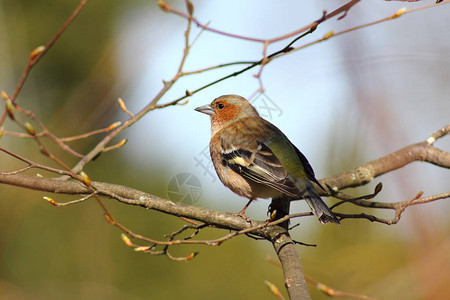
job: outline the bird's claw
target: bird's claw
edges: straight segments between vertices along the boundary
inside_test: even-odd
[[[246,215],[245,214],[245,210],[241,211],[236,215],[242,218],[249,223],[251,223],[251,219]]]

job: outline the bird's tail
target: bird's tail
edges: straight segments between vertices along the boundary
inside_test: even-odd
[[[333,213],[320,197],[316,191],[313,186],[308,184],[304,191],[302,196],[306,201],[310,207],[314,215],[318,218],[320,222],[324,224],[329,222],[334,223],[340,225],[339,221]]]

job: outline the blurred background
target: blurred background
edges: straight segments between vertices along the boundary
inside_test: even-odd
[[[281,129],[308,158],[319,178],[330,176],[423,140],[450,121],[450,5],[442,5],[334,38],[276,60],[265,67],[262,76],[265,92],[252,100],[262,115]],[[276,257],[269,243],[242,237],[235,238],[218,247],[197,246],[173,247],[172,254],[182,256],[198,251],[199,255],[190,262],[174,262],[165,257],[136,253],[122,243],[119,230],[105,222],[102,211],[93,200],[59,209],[51,206],[41,198],[48,195],[58,201],[69,201],[76,197],[46,194],[2,185],[0,191],[0,299],[199,299],[274,299],[264,284],[265,279],[277,285],[285,294],[281,269],[267,262],[266,257]],[[90,1],[62,37],[33,70],[17,100],[20,105],[33,111],[58,136],[72,136],[125,120],[128,116],[117,106],[117,98],[122,97],[130,111],[137,112],[149,102],[162,87],[162,80],[170,80],[176,72],[183,50],[186,21],[179,17],[162,12],[153,1],[110,1],[106,2]],[[294,219],[293,224],[300,223],[292,232],[292,238],[318,247],[298,246],[306,274],[335,289],[383,299],[439,299],[450,292],[450,206],[447,199],[408,208],[397,226],[374,224],[366,220],[344,220],[342,226],[322,225],[313,218]],[[194,205],[222,211],[238,212],[247,201],[222,186],[211,167],[207,150],[210,134],[208,117],[192,110],[221,95],[235,93],[249,98],[259,87],[254,70],[213,86],[191,97],[188,104],[154,111],[119,136],[115,142],[127,137],[128,143],[121,149],[105,153],[84,169],[93,180],[125,185],[168,198],[168,183],[178,174],[187,173],[197,179],[201,194],[193,199]],[[32,50],[48,42],[78,4],[76,0],[54,1],[0,0],[0,89],[12,95]],[[196,18],[214,28],[251,37],[270,38],[289,33],[319,18],[323,10],[332,11],[347,1],[193,1]],[[356,196],[370,192],[379,181],[385,187],[375,200],[393,202],[411,199],[421,190],[426,196],[450,191],[450,174],[448,170],[418,162],[379,178],[365,187],[346,191]],[[260,44],[203,32],[189,54],[185,70],[190,71],[233,61],[259,60],[263,52]],[[318,39],[331,30],[339,31],[390,16],[403,6],[410,8],[434,2],[407,3],[367,0],[354,6],[345,18],[324,23],[311,35],[297,42],[295,46]],[[140,234],[160,240],[184,224],[177,218],[104,200],[118,221]],[[182,78],[160,101],[166,103],[242,67],[236,66]],[[40,154],[34,142],[3,135],[0,146],[39,162],[53,164]],[[269,200],[258,200],[247,211],[252,218],[265,220]],[[102,136],[96,136],[70,145],[81,153],[87,153]],[[0,153],[0,170],[12,171],[24,165]],[[380,217],[393,218],[392,212],[367,210],[347,205],[339,211],[373,213]],[[78,160],[50,146],[69,165],[73,166]],[[205,230],[199,237],[212,238],[227,234],[216,230]],[[444,138],[434,145],[449,152],[450,138]],[[269,46],[268,53],[284,48],[288,40]],[[291,207],[294,212],[309,211],[301,201]],[[310,286],[313,299],[329,298]],[[184,11],[184,1],[168,1],[171,6]],[[7,120],[5,130],[19,130]],[[193,27],[192,38],[200,32]]]

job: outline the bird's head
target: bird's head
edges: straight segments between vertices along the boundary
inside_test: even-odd
[[[217,98],[211,102],[211,104],[195,108],[195,110],[206,114],[211,116],[211,126],[213,133],[218,131],[229,124],[233,122],[242,118],[253,116],[259,116],[259,115],[255,108],[244,98],[240,96],[236,95],[225,95]]]

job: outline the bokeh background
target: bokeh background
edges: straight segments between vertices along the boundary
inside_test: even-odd
[[[282,129],[309,159],[319,178],[327,177],[425,139],[450,121],[450,5],[442,5],[338,37],[281,58],[267,65],[262,76],[266,93],[254,102],[261,114]],[[267,262],[266,256],[276,258],[269,244],[244,237],[235,238],[218,247],[195,246],[172,248],[173,254],[183,256],[199,250],[199,255],[190,262],[175,262],[164,257],[136,253],[122,243],[119,231],[105,222],[101,210],[93,200],[63,208],[52,207],[41,197],[47,195],[58,201],[71,200],[75,197],[48,194],[0,185],[0,299],[244,299],[274,299],[264,284],[267,279],[284,291],[281,269]],[[143,107],[175,73],[183,51],[185,20],[162,12],[153,1],[89,1],[79,16],[32,72],[18,99],[20,105],[33,110],[57,136],[69,136],[100,128],[128,117],[118,107],[117,98],[121,97],[133,113]],[[373,224],[365,220],[347,220],[339,227],[319,224],[314,218],[303,218],[292,232],[294,238],[318,247],[298,247],[306,274],[336,289],[383,299],[440,299],[450,292],[450,207],[447,199],[408,208],[397,226]],[[105,154],[87,166],[86,171],[93,180],[123,184],[167,198],[169,180],[184,171],[199,178],[203,192],[195,205],[223,211],[238,212],[247,201],[225,189],[217,179],[204,153],[209,141],[209,119],[193,110],[220,95],[234,93],[249,97],[259,86],[254,76],[257,69],[209,88],[191,97],[188,104],[152,112],[118,137],[129,139],[125,147]],[[12,94],[32,49],[47,43],[78,4],[76,0],[56,1],[0,0],[0,89]],[[197,18],[215,28],[251,37],[270,38],[293,31],[320,17],[324,9],[330,11],[345,3],[341,1],[228,1],[193,1]],[[445,192],[450,189],[450,174],[448,170],[417,162],[377,179],[368,185],[348,192],[357,195],[370,192],[380,180],[385,185],[377,201],[401,201],[410,199],[423,190],[425,196]],[[262,48],[259,44],[203,32],[192,49],[185,70],[194,70],[225,62],[261,59]],[[295,44],[300,45],[319,38],[331,30],[339,31],[389,16],[403,6],[410,8],[434,2],[409,3],[368,0],[357,5],[340,21],[334,19],[320,25],[316,32]],[[177,229],[184,223],[176,218],[105,200],[117,220],[137,232],[156,239]],[[235,66],[183,78],[161,101],[167,102],[240,68]],[[0,145],[41,163],[52,163],[39,154],[37,146],[31,141],[2,136]],[[265,219],[268,201],[260,199],[250,207],[247,214],[257,219]],[[13,170],[23,165],[0,153],[0,170]],[[71,144],[78,151],[85,153],[99,140],[99,136]],[[76,159],[52,147],[68,165],[75,165]],[[216,237],[226,233],[205,229],[201,238]],[[450,140],[446,137],[435,144],[449,151]],[[307,206],[300,202],[293,205],[293,211],[307,211]],[[313,299],[328,298],[310,286]],[[184,10],[184,1],[168,1],[171,6]],[[269,46],[269,53],[282,48],[286,41]],[[380,216],[393,217],[391,212],[369,211]],[[361,212],[362,208],[346,207],[345,212]],[[5,129],[18,130],[12,123],[6,122]],[[198,28],[193,28],[193,37],[199,33]]]

